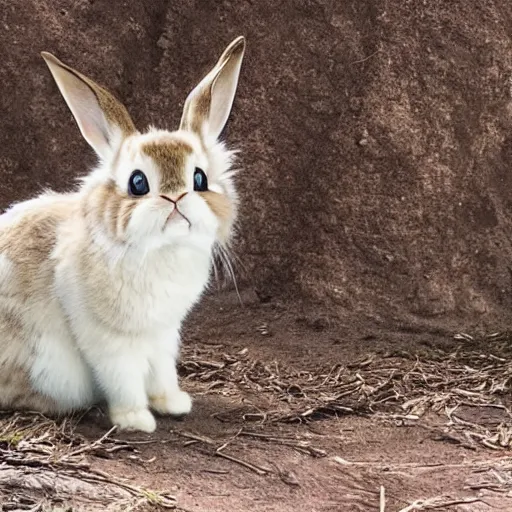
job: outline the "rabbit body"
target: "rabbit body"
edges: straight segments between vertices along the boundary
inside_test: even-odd
[[[185,316],[200,296],[208,281],[210,268],[210,247],[168,246],[142,256],[137,249],[132,251],[114,247],[101,251],[92,240],[80,212],[80,194],[46,196],[17,206],[0,218],[0,273],[2,277],[0,303],[0,358],[1,406],[16,408],[22,406],[46,412],[61,413],[86,407],[104,398],[134,406],[118,413],[115,419],[121,426],[134,421],[122,415],[134,416],[148,401],[157,411],[178,414],[189,413],[190,398],[178,389],[175,365],[179,349],[179,328]],[[144,430],[154,430],[154,419],[143,413],[132,427]],[[164,387],[171,386],[166,397]]]
[[[191,410],[191,397],[179,387],[176,367],[179,351],[181,324],[208,284],[215,246],[228,242],[235,218],[237,199],[231,179],[231,154],[217,139],[231,108],[244,47],[243,37],[231,43],[213,70],[188,97],[179,131],[171,132],[151,128],[146,134],[136,131],[125,110],[109,93],[48,54],[44,56],[86,140],[100,156],[99,166],[85,178],[77,191],[66,194],[48,193],[13,206],[0,217],[0,408],[27,409],[59,414],[84,408],[106,400],[112,422],[123,428],[151,432],[157,427],[150,409],[162,414],[184,415]]]

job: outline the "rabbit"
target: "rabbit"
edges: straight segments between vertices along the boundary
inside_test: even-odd
[[[51,415],[61,415],[106,402],[110,421],[120,429],[153,432],[157,426],[154,414],[182,416],[191,412],[192,400],[188,393],[180,389],[176,367],[180,345],[180,328],[184,319],[208,286],[216,248],[226,247],[232,237],[238,209],[238,199],[233,180],[234,153],[219,139],[233,105],[246,44],[244,36],[239,36],[225,50],[214,67],[190,93],[185,102],[179,128],[173,132],[150,127],[144,133],[137,130],[125,107],[108,91],[46,51],[41,53],[85,140],[98,156],[98,165],[68,193],[46,191],[32,199],[12,205],[0,217],[0,408],[14,410],[32,410]]]

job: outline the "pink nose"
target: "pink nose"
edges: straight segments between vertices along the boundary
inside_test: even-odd
[[[188,192],[185,192],[180,195],[174,198],[168,196],[163,194],[160,195],[160,197],[174,204],[178,203],[178,201],[184,197],[187,193]]]

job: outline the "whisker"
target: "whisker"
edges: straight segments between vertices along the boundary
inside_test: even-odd
[[[222,254],[219,248],[216,245],[213,252],[213,257],[212,259],[214,267],[214,275],[218,285],[219,289],[223,278],[223,274],[222,269],[225,268],[225,265]]]
[[[230,277],[234,285],[235,289],[240,304],[243,308],[243,304],[239,290],[233,266],[230,259],[230,253],[228,248],[224,245],[218,244],[216,247],[216,252],[229,277]]]
[[[227,256],[225,254],[225,262],[229,270],[235,289],[240,305],[243,307],[243,303],[240,295],[238,286],[233,267],[232,266],[231,262]]]
[[[231,255],[231,260],[234,260],[237,266],[241,267],[244,273],[247,273],[247,268],[241,259],[235,252],[231,252],[230,257]]]
[[[216,283],[217,287],[217,290],[220,290],[220,278],[218,266],[219,263],[217,254],[214,252],[212,259],[212,264],[214,275],[214,279]]]

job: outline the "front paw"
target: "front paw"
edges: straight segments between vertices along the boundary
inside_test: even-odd
[[[150,406],[157,412],[164,415],[182,416],[188,414],[191,410],[192,404],[192,400],[189,393],[179,390],[172,393],[164,395],[154,396],[149,398]]]
[[[155,431],[156,427],[156,423],[155,419],[149,410],[145,408],[137,409],[115,408],[111,408],[110,413],[110,417],[113,424],[118,426],[122,430],[141,431],[151,433]]]

